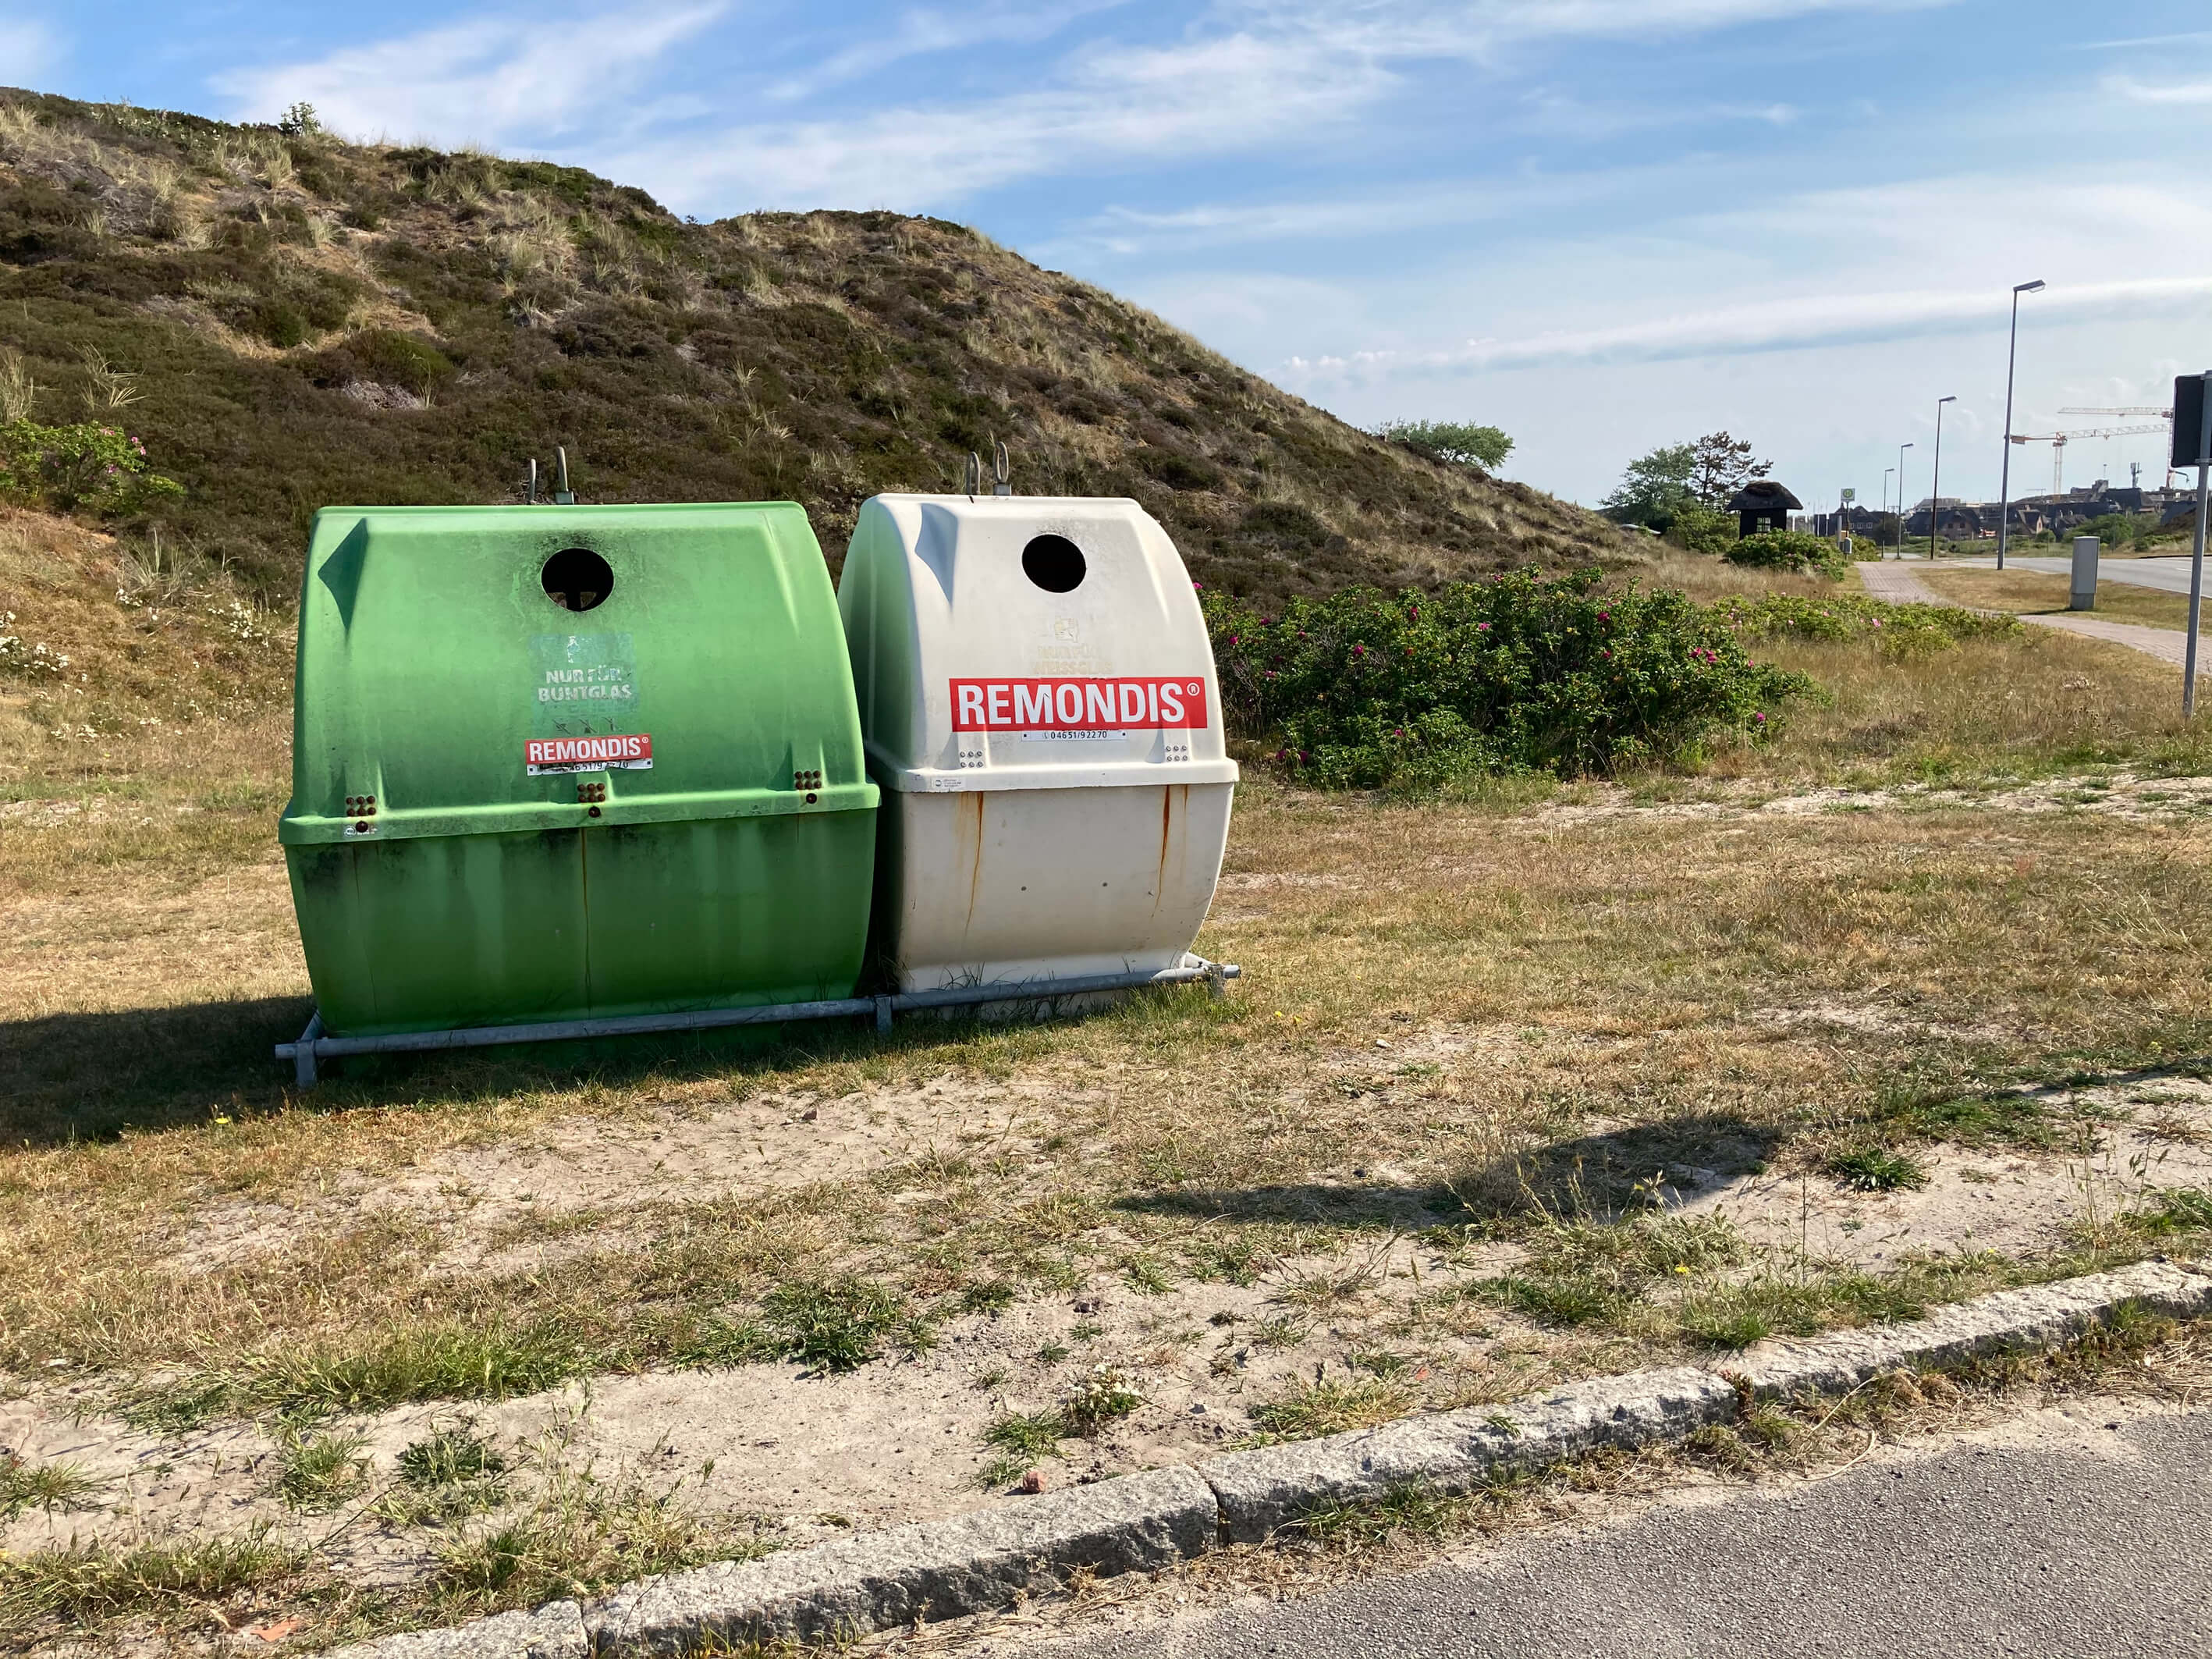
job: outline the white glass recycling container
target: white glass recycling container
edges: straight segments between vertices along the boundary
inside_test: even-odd
[[[1238,769],[1227,757],[1218,684],[1204,618],[1183,562],[1164,530],[1133,500],[884,495],[863,503],[844,565],[839,593],[871,775],[883,788],[872,933],[901,991],[1018,983],[1184,967],[1218,884]]]

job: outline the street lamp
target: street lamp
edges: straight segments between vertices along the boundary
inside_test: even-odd
[[[1940,527],[1940,465],[1942,410],[1944,404],[1956,400],[1955,396],[1947,396],[1938,399],[1936,407],[1936,432],[1931,485],[1931,515],[1929,557],[1931,561],[1936,557],[1936,545]]]
[[[2008,472],[2009,453],[2012,446],[2011,422],[2019,299],[2021,294],[2039,292],[2046,286],[2042,278],[2013,287],[2010,337],[2008,362],[2008,383],[2001,474],[2001,491],[1997,555],[1997,569],[2005,569],[2008,530]]]
[[[1904,452],[1916,445],[1908,441],[1900,445],[1900,457],[1898,470],[1898,510],[1899,526],[1898,530],[1899,556],[1902,560],[1905,517],[1903,507],[1905,493]]]

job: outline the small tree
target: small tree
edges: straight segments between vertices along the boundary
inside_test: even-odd
[[[1691,482],[1695,465],[1695,445],[1686,443],[1659,447],[1629,464],[1620,484],[1600,503],[1600,511],[1620,523],[1642,525],[1664,532],[1685,504],[1692,499]]]
[[[1388,422],[1377,429],[1376,434],[1441,464],[1485,472],[1503,463],[1514,447],[1514,441],[1497,426],[1425,422]]]
[[[1747,483],[1766,477],[1771,471],[1771,461],[1753,461],[1753,447],[1749,442],[1735,440],[1727,431],[1721,431],[1699,438],[1692,447],[1692,459],[1688,485],[1691,494],[1709,507],[1722,509]]]
[[[279,132],[289,137],[313,138],[324,136],[325,131],[313,104],[297,100],[285,110],[276,123]]]

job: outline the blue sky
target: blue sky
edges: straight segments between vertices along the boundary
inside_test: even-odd
[[[1492,421],[1519,440],[1507,474],[1592,502],[1644,448],[1722,427],[1752,439],[1808,502],[1878,495],[1908,440],[1906,495],[1927,494],[1936,398],[1945,394],[1944,493],[1996,492],[2009,286],[2034,276],[2051,286],[2023,303],[2017,431],[2112,424],[2061,407],[2166,404],[2171,375],[2212,365],[2212,29],[2183,5],[1833,0],[1229,0],[1177,6],[1108,0],[978,0],[960,9],[790,0],[541,0],[528,5],[280,6],[229,0],[68,5],[0,2],[0,82],[255,119],[303,98],[349,135],[484,146],[592,167],[703,219],[757,207],[890,207],[962,219],[1027,255],[1146,302],[1252,369],[1363,425],[1393,416]],[[2073,443],[2067,482],[2163,477],[2154,436]],[[2015,447],[2014,493],[2049,487],[2050,449]]]

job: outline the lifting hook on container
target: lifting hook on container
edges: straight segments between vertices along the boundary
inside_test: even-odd
[[[550,499],[556,505],[574,505],[575,497],[570,487],[565,447],[556,447],[556,487]],[[526,504],[535,505],[539,503],[540,472],[538,459],[533,455],[528,462],[526,483]]]
[[[972,501],[981,492],[982,465],[980,457],[973,450],[968,453],[965,464],[962,493],[965,494]]]
[[[1010,481],[1010,459],[1006,446],[994,436],[993,441],[994,454],[994,495],[1005,497],[1012,495]]]

